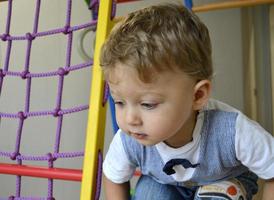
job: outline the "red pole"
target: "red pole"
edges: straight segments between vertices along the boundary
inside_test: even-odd
[[[58,179],[72,181],[78,181],[80,182],[82,178],[82,170],[73,169],[59,168],[52,168],[33,166],[10,164],[0,163],[0,174],[5,174],[16,175],[27,176],[43,178]]]

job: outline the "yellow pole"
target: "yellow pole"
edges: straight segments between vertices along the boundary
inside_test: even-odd
[[[86,136],[85,153],[83,165],[83,171],[81,189],[81,200],[89,200],[94,199],[96,190],[97,162],[99,150],[103,151],[104,140],[105,124],[106,106],[103,106],[104,84],[103,75],[99,65],[99,56],[101,47],[107,36],[110,30],[110,23],[112,4],[112,0],[100,0],[98,19],[96,35],[96,39],[94,57],[94,64],[92,70],[92,77],[89,108],[88,117],[88,122]]]

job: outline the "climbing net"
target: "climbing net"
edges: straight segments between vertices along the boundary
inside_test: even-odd
[[[0,30],[0,45],[6,46],[5,55],[0,70],[0,101],[1,95],[5,90],[13,90],[14,93],[18,93],[17,88],[5,88],[4,86],[7,79],[11,78],[15,78],[22,81],[23,86],[25,83],[24,103],[23,108],[15,112],[3,112],[3,108],[0,107],[0,138],[1,136],[1,124],[6,120],[14,120],[17,124],[17,128],[16,133],[10,133],[10,135],[15,135],[15,143],[11,151],[4,150],[0,146],[0,158],[10,160],[6,163],[0,163],[0,173],[5,174],[11,174],[16,175],[15,186],[15,192],[8,197],[8,199],[38,199],[54,200],[53,183],[53,179],[59,179],[77,181],[81,181],[81,170],[62,168],[54,168],[55,161],[64,158],[80,158],[84,155],[83,151],[73,152],[61,152],[60,147],[62,128],[64,116],[68,116],[75,113],[86,111],[89,105],[79,105],[66,108],[62,105],[65,78],[72,73],[90,67],[94,64],[92,59],[80,64],[73,65],[71,61],[72,55],[73,33],[80,30],[95,27],[98,21],[94,18],[86,23],[75,26],[71,24],[72,0],[67,0],[66,19],[62,28],[58,28],[45,31],[38,31],[39,19],[41,7],[41,0],[36,0],[33,25],[32,31],[26,33],[18,36],[14,35],[11,30],[12,9],[15,1],[9,0],[6,20],[6,24],[4,32]],[[50,152],[46,152],[38,155],[32,155],[26,154],[21,151],[22,147],[21,142],[25,133],[24,125],[32,118],[41,119],[46,117],[54,119],[56,123],[55,138]],[[54,35],[59,36],[66,37],[66,49],[65,62],[64,66],[56,66],[54,70],[45,72],[35,72],[39,66],[31,66],[31,57],[32,47],[35,42],[42,38],[49,37]],[[33,86],[34,79],[42,79],[44,78],[53,78],[57,79],[57,93],[54,107],[51,107],[46,110],[32,110],[31,94]],[[47,178],[48,182],[47,197],[30,197],[22,196],[22,176],[30,176]],[[26,43],[25,58],[24,63],[21,70],[16,71],[10,66],[11,60],[11,54],[14,44],[21,41]],[[28,161],[38,161],[47,162],[47,167],[43,168],[36,166],[26,166],[24,163]],[[90,4],[90,9],[98,7],[92,0]],[[39,133],[39,124],[35,127]],[[101,156],[99,158],[99,165],[101,162]]]

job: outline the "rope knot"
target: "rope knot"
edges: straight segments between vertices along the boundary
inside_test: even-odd
[[[63,33],[66,34],[71,33],[70,26],[69,25],[65,25],[63,29]]]
[[[5,33],[1,35],[2,42],[3,41],[7,41],[10,36],[8,33]]]
[[[27,70],[21,72],[21,77],[22,79],[26,79],[28,77],[29,73],[29,71]]]
[[[10,156],[11,161],[12,160],[16,160],[17,156],[21,155],[20,154],[19,152],[13,152]]]
[[[0,69],[0,77],[3,77],[1,78],[5,77],[6,74],[4,73],[2,69]]]
[[[47,157],[49,162],[52,162],[56,160],[56,157],[53,156],[52,153],[47,153]]]
[[[67,75],[69,72],[69,71],[61,67],[58,69],[58,75],[63,76]]]
[[[27,34],[26,32],[26,36],[27,40],[31,41],[35,39],[35,35],[34,37],[32,34],[28,32]]]
[[[57,117],[61,115],[59,112],[60,112],[60,108],[56,108],[55,110],[54,108],[53,115],[55,117]]]
[[[27,118],[26,114],[22,111],[20,111],[20,113],[19,111],[17,115],[20,120],[25,120]]]

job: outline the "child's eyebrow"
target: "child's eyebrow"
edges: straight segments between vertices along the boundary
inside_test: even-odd
[[[160,93],[154,92],[147,92],[143,93],[143,96],[151,96],[155,97],[160,98],[164,97],[164,95]]]

